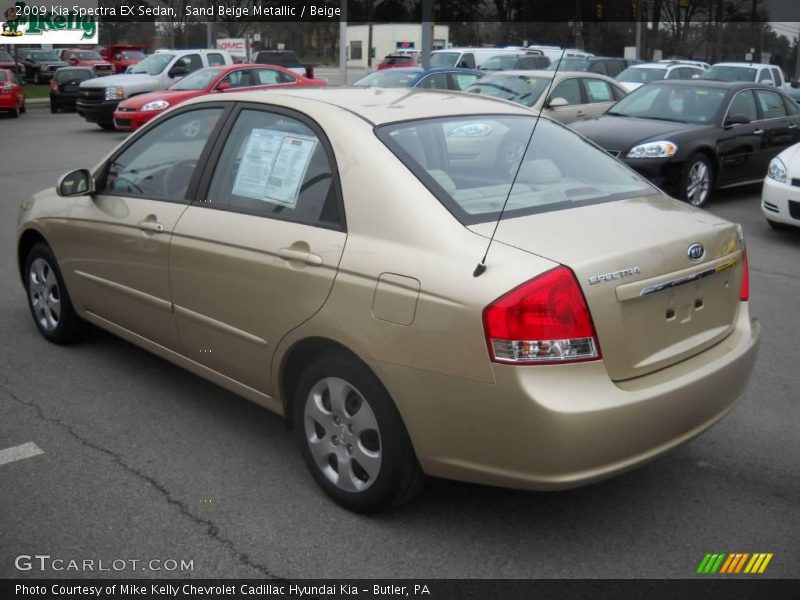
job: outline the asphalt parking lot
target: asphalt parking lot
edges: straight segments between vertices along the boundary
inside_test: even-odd
[[[0,116],[0,403],[0,450],[33,442],[43,453],[0,466],[0,577],[118,576],[181,577],[389,577],[444,578],[625,577],[690,578],[706,552],[769,552],[775,555],[763,577],[797,577],[800,573],[800,369],[796,368],[800,335],[800,233],[772,231],[759,213],[757,186],[718,193],[708,210],[744,225],[751,271],[751,311],[763,324],[761,353],[746,396],[729,416],[703,436],[643,468],[597,485],[559,493],[529,493],[432,479],[413,505],[378,517],[357,517],[325,498],[307,472],[293,439],[277,416],[110,335],[95,330],[84,343],[66,349],[49,344],[38,334],[29,314],[15,259],[15,226],[19,202],[73,168],[92,166],[126,136],[85,123],[76,113],[51,115],[46,109],[32,108],[18,120]],[[68,560],[143,561],[118,571],[17,570],[15,557],[36,554]],[[192,561],[192,570],[144,570],[141,564],[152,559]]]

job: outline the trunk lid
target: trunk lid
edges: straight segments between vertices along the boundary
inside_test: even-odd
[[[585,297],[594,322],[603,359],[612,380],[623,380],[647,374],[689,358],[720,341],[731,332],[738,307],[742,270],[742,245],[737,225],[662,195],[600,204],[502,220],[494,240],[566,265],[574,271]],[[470,226],[476,232],[489,238],[495,222]],[[689,259],[689,247],[701,244],[705,254],[698,260]],[[491,269],[491,252],[487,261]]]

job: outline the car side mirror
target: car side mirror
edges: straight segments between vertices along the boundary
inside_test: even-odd
[[[546,105],[546,108],[556,108],[566,106],[570,105],[569,104],[568,100],[562,97],[558,97],[554,98],[551,98]]]
[[[168,74],[170,78],[180,78],[184,77],[189,74],[188,68],[184,66],[174,66],[169,72]]]
[[[59,196],[66,197],[89,195],[95,192],[94,181],[88,169],[79,169],[68,173],[61,177],[57,183],[56,190]]]
[[[725,126],[728,127],[736,125],[741,125],[748,124],[752,121],[748,117],[742,114],[733,114],[728,116],[725,122]]]
[[[222,92],[228,90],[232,88],[232,86],[231,82],[221,82],[216,86],[215,91],[220,92]]]

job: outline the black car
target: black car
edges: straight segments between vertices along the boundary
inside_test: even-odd
[[[50,85],[50,112],[55,113],[64,108],[74,109],[78,95],[80,82],[97,77],[92,67],[65,67],[57,70],[54,75]]]
[[[738,83],[694,80],[664,80],[642,86],[615,104],[602,116],[573,124],[572,128],[624,162],[667,192],[696,206],[704,205],[714,189],[762,182],[772,158],[786,148],[800,141],[800,107],[781,91],[764,85],[742,82]]]
[[[56,50],[44,50],[27,48],[20,52],[19,65],[26,79],[36,84],[45,83],[51,80],[56,70],[69,65],[68,63],[61,60]]]

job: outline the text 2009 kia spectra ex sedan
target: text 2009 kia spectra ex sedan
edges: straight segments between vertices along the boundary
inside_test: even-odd
[[[329,496],[350,509],[366,512],[409,500],[426,474],[480,483],[540,490],[582,485],[639,465],[697,435],[726,414],[743,393],[756,356],[760,326],[749,317],[747,260],[739,227],[665,196],[633,171],[561,125],[506,102],[455,93],[371,88],[239,93],[191,101],[169,111],[126,140],[93,169],[69,172],[56,187],[23,202],[18,229],[19,266],[36,326],[45,338],[56,343],[73,342],[87,320],[284,416],[292,422],[310,472]],[[484,269],[475,269],[489,246]]]

